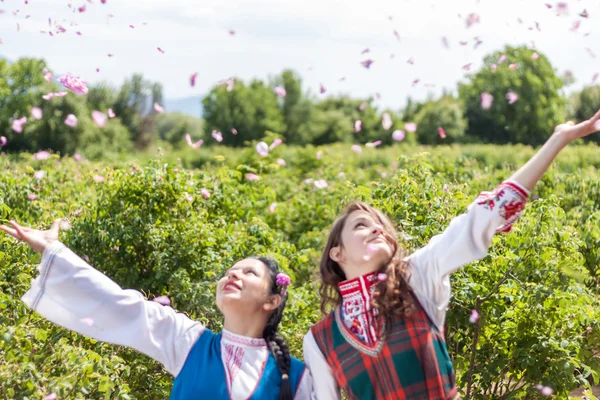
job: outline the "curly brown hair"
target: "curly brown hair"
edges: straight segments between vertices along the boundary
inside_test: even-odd
[[[319,290],[321,298],[320,307],[322,313],[326,314],[341,303],[342,299],[339,289],[338,284],[347,278],[338,263],[331,259],[329,255],[331,248],[339,246],[344,247],[341,238],[345,224],[350,214],[355,211],[363,211],[369,214],[374,220],[379,222],[383,228],[383,236],[391,247],[393,255],[387,264],[382,265],[378,273],[384,273],[388,276],[386,280],[377,282],[374,290],[371,304],[373,308],[377,309],[380,315],[388,319],[394,316],[409,316],[414,310],[414,305],[408,293],[411,289],[408,283],[410,274],[409,263],[405,261],[405,251],[399,246],[397,232],[390,220],[379,210],[363,202],[356,201],[349,204],[334,223],[328,237],[326,245],[323,251],[320,263],[320,277],[321,285]]]

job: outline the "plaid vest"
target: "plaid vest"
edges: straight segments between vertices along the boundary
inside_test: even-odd
[[[370,346],[357,339],[348,329],[342,320],[340,307],[316,324],[311,327],[311,331],[319,348],[330,366],[338,384],[350,399],[365,400],[405,400],[412,399],[447,400],[460,398],[455,385],[455,376],[443,335],[431,321],[413,295],[415,310],[410,317],[394,317],[391,321],[391,326],[385,326],[385,332],[374,346]]]

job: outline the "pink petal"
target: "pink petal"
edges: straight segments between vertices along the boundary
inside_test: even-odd
[[[186,201],[191,202],[193,202],[194,199],[192,195],[187,193],[186,192],[185,197]]]
[[[400,41],[400,37],[399,33],[395,30],[394,29],[393,33],[397,40]]]
[[[92,118],[94,122],[98,127],[103,128],[107,121],[107,115],[99,111],[95,110],[93,111],[92,112]]]
[[[466,21],[466,27],[469,28],[474,24],[476,23],[480,23],[480,16],[476,13],[472,13],[468,15]]]
[[[283,140],[279,138],[278,138],[273,141],[273,142],[269,147],[270,151],[271,150],[275,148],[284,142],[283,141]]]
[[[415,57],[413,56],[411,56],[407,61],[408,64],[414,65],[415,61]]]
[[[81,161],[83,158],[79,153],[75,153],[73,156],[73,158],[77,161]]]
[[[109,108],[108,111],[108,117],[112,119],[113,117],[114,119],[116,115],[115,114],[111,108]]]
[[[361,63],[365,68],[369,69],[371,65],[374,61],[372,59],[368,59],[366,60],[361,62]],[[321,93],[323,93],[322,91]]]
[[[322,159],[323,155],[322,151],[318,151],[316,154],[316,159],[318,160]]]
[[[582,13],[578,14],[583,18],[589,18],[589,14],[585,8]]]
[[[83,324],[89,327],[92,327],[94,324],[94,320],[92,318],[88,317],[87,317],[80,320]]]
[[[449,44],[448,40],[445,36],[443,37],[442,38],[442,42],[445,48],[449,48]]]
[[[210,198],[210,193],[207,189],[203,188],[202,190],[201,188],[201,193],[206,199]]]
[[[44,400],[56,400],[58,397],[56,393],[52,393],[47,395],[44,397]]]
[[[473,324],[477,322],[479,319],[479,314],[476,310],[472,310],[471,312],[471,316],[469,318],[469,322]]]
[[[320,93],[322,94],[326,92],[326,89],[323,84],[320,84]]]
[[[380,140],[376,140],[378,141],[366,143],[365,146],[371,148],[378,147],[383,142]]]
[[[557,14],[558,15],[568,15],[569,11],[568,8],[568,4],[565,2],[558,2],[556,6]]]
[[[43,179],[46,175],[46,171],[42,170],[39,170],[34,172],[34,178],[38,180],[39,180]]]
[[[594,83],[598,78],[599,76],[600,78],[600,72],[599,74],[598,72],[594,74],[592,78],[592,83]]]
[[[540,58],[538,57],[540,57],[538,53],[533,53],[531,57],[531,60],[536,60]]]
[[[473,64],[471,63],[465,65],[461,68],[464,70],[469,71],[471,68]]]
[[[412,123],[406,123],[405,126],[404,126],[407,132],[412,132],[410,133],[416,132],[417,128],[417,126],[416,124],[411,122]]]
[[[352,145],[350,149],[356,153],[360,153],[359,154],[362,152],[362,148],[358,145]]]
[[[285,166],[286,164],[285,160],[281,158],[278,158],[277,160],[277,164],[281,166]]]
[[[389,130],[393,124],[392,119],[390,114],[386,112],[382,114],[382,126],[385,130]]]
[[[268,145],[264,142],[259,142],[256,146],[256,151],[258,155],[264,157],[268,156],[269,150],[269,149]]]
[[[43,117],[43,112],[41,108],[37,107],[32,107],[31,110],[31,114],[34,119],[39,120]]]
[[[51,72],[46,69],[43,70],[44,77],[47,82],[51,82],[53,76]]]
[[[323,189],[327,187],[328,185],[326,181],[324,180],[318,180],[314,182],[314,185],[319,189]]]
[[[361,53],[361,55],[364,54],[368,53],[370,50],[369,48],[365,48]]]
[[[356,120],[354,126],[355,132],[360,132],[362,128],[362,121],[360,120]]]
[[[233,128],[231,128],[231,132],[233,135],[237,135],[238,133],[237,129]]]
[[[365,102],[364,102],[360,104],[359,109],[360,111],[364,111],[367,107],[367,103]]]
[[[27,118],[25,117],[24,117],[17,119],[13,120],[11,126],[12,130],[16,132],[17,133],[22,133],[23,129],[23,125],[27,122]]]
[[[543,386],[540,390],[540,392],[543,396],[547,397],[552,396],[553,392],[553,390],[552,388],[547,386]]]
[[[504,54],[500,56],[498,62],[498,63],[502,63],[507,59],[506,54],[505,56]]]
[[[33,159],[43,161],[48,159],[49,157],[50,159],[50,153],[47,151],[42,151],[38,152],[33,155]]]
[[[190,83],[191,87],[194,87],[195,85],[196,80],[198,73],[197,72],[193,73],[190,77]]]
[[[158,113],[162,113],[164,112],[164,108],[157,103],[154,103],[154,107],[153,105],[154,110]]]
[[[576,32],[579,28],[581,23],[578,19],[577,21],[574,21],[572,26],[571,29],[572,32]]]
[[[270,213],[274,213],[275,211],[275,209],[277,205],[277,203],[272,203],[269,207],[269,211]]]
[[[249,173],[245,175],[246,179],[250,181],[258,180],[261,178],[255,174],[251,173]]]
[[[165,53],[164,50],[159,47],[157,47],[157,49],[160,53],[164,54]]]
[[[518,96],[516,93],[512,92],[508,92],[506,95],[506,97],[509,102],[509,104],[513,104],[514,103],[518,100]]]
[[[493,103],[493,97],[490,93],[486,92],[485,92],[481,94],[481,108],[485,110],[490,109]]]
[[[35,200],[39,198],[39,196],[35,194],[28,194],[27,197],[29,200]]]
[[[102,176],[98,175],[94,175],[93,178],[94,181],[98,183],[104,182],[105,180],[106,179]]]
[[[78,120],[76,116],[72,114],[69,114],[65,120],[64,123],[68,126],[73,127],[77,126],[78,122]]]
[[[274,92],[279,96],[281,97],[285,97],[286,95],[286,91],[284,87],[279,86],[275,88],[274,87]]]
[[[445,139],[446,138],[446,134],[445,130],[441,127],[438,127],[438,131],[439,135],[442,139]]]
[[[492,72],[496,72],[497,70],[497,66],[496,64],[492,64],[490,67],[490,68]]]
[[[186,143],[191,147],[194,149],[198,149],[203,143],[203,140],[201,139],[194,143],[192,141],[190,134],[186,134],[185,137]]]
[[[70,90],[74,93],[78,95],[84,95],[88,93],[88,89],[87,85],[85,81],[79,77],[75,76],[70,73],[66,73],[68,74],[62,76],[58,78],[58,82],[62,84],[65,88]]]
[[[4,136],[0,136],[0,147],[2,147],[6,145],[7,143],[8,142],[6,137]]]
[[[600,120],[598,121],[594,124],[594,128],[596,131],[600,131]]]
[[[218,142],[222,142],[223,140],[222,133],[218,131],[214,130],[213,130],[211,134],[212,137]]]
[[[228,32],[231,36],[235,35],[236,32],[235,31],[230,29]]]
[[[405,132],[402,130],[395,130],[392,134],[392,139],[399,142],[405,139]]]

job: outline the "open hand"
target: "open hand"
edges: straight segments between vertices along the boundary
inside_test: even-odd
[[[559,135],[569,142],[577,139],[582,138],[596,132],[600,131],[600,109],[594,116],[587,120],[576,124],[574,122],[570,121],[564,124],[558,125],[555,129],[554,134]]]
[[[32,249],[41,254],[43,254],[44,250],[53,242],[59,240],[59,234],[61,219],[56,219],[49,230],[43,231],[31,228],[21,226],[14,221],[9,221],[9,223],[12,227],[4,225],[0,226],[0,230],[4,231],[11,236],[30,245]]]

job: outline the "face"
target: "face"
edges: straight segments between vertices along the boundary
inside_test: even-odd
[[[341,238],[342,245],[337,247],[332,248],[329,254],[332,259],[338,263],[349,279],[356,274],[349,273],[348,269],[358,269],[361,274],[377,270],[380,266],[389,261],[393,254],[393,250],[389,243],[385,240],[383,228],[382,224],[374,217],[365,211],[357,210],[351,213],[346,220],[342,231]]]
[[[233,265],[218,282],[216,293],[216,302],[219,309],[224,313],[230,310],[239,310],[243,309],[248,312],[272,311],[272,302],[276,296],[272,296],[270,292],[271,281],[268,275],[267,268],[261,261],[249,258],[240,261]]]

